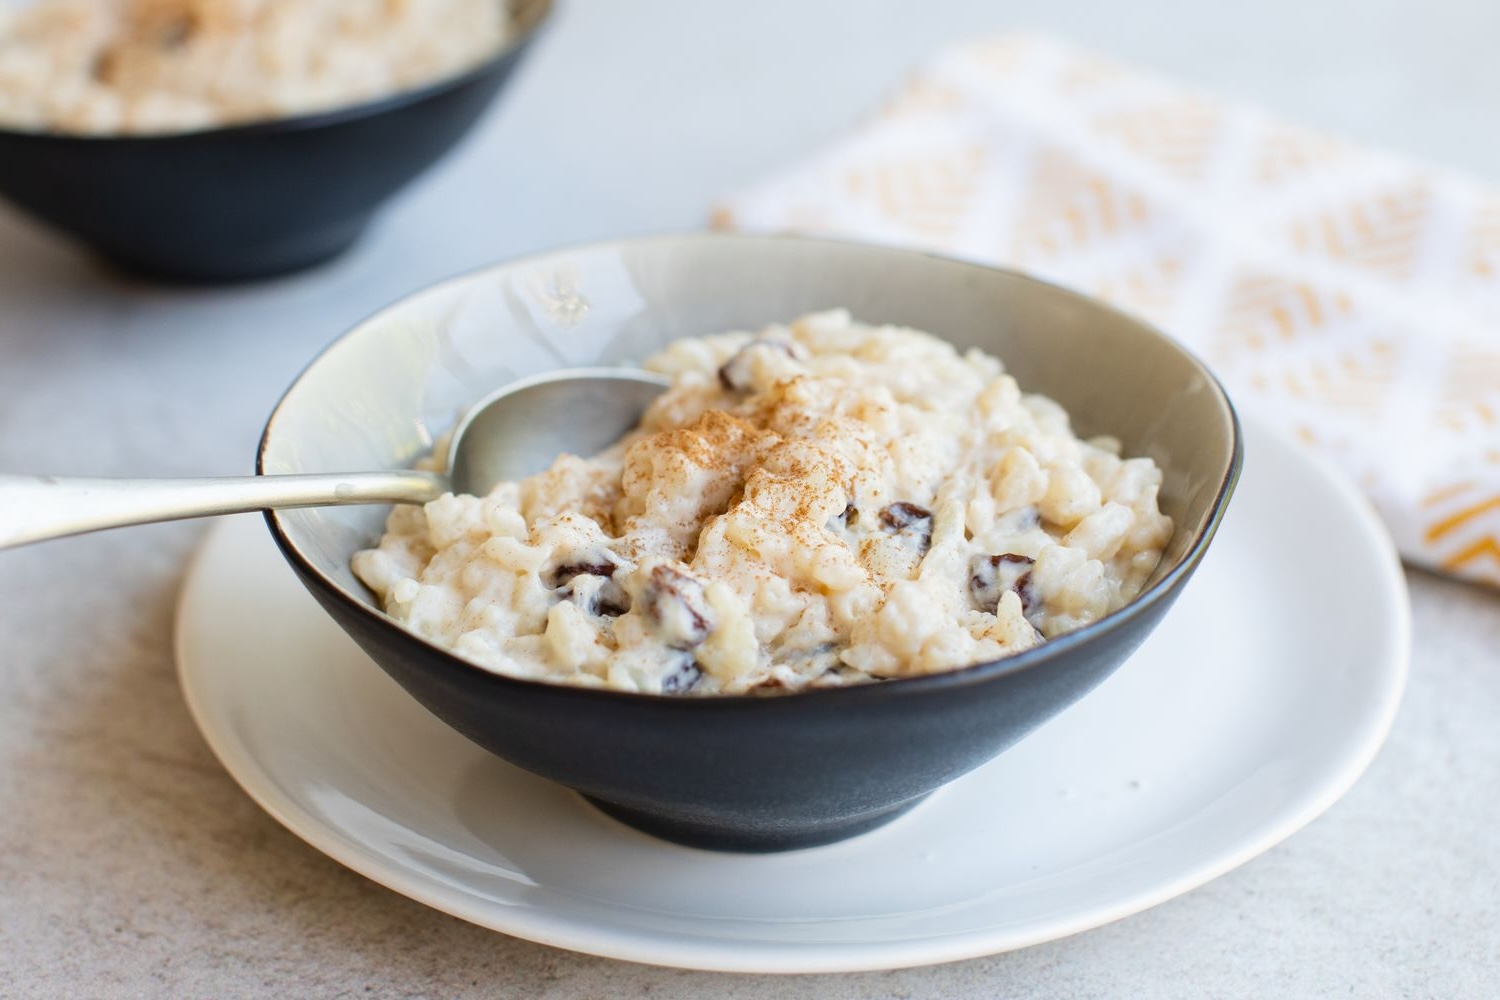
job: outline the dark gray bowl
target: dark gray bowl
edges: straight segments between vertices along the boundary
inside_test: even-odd
[[[1025,389],[1050,394],[1071,411],[1080,434],[1110,433],[1163,467],[1162,507],[1178,525],[1152,583],[1130,606],[1096,623],[1016,656],[944,674],[771,698],[670,698],[555,686],[490,674],[420,639],[383,614],[348,569],[351,554],[379,537],[386,510],[375,508],[300,510],[268,515],[269,527],[295,571],[324,608],[385,670],[431,711],[486,749],[532,772],[579,790],[612,815],[653,834],[702,847],[763,852],[826,843],[873,828],[909,809],[934,789],[987,761],[1084,695],[1124,661],[1167,611],[1198,564],[1223,514],[1240,468],[1241,446],[1235,414],[1217,381],[1186,351],[1148,326],[1094,301],[1021,275],[912,252],[804,239],[703,234],[622,241],[546,254],[490,268],[431,288],[388,308],[336,341],[298,379],[269,419],[258,460],[261,473],[331,472],[409,466],[463,406],[510,379],[563,366],[631,363],[676,338],[787,320],[807,311],[844,305],[863,320],[906,324],[998,354]]]
[[[549,12],[552,0],[518,0],[512,3],[515,37],[501,52],[466,74],[383,99],[325,113],[223,128],[159,136],[77,136],[0,130],[0,195],[23,211],[77,238],[122,269],[153,278],[177,282],[224,282],[266,277],[302,269],[336,256],[355,242],[382,204],[451,149],[479,118],[514,69]]]

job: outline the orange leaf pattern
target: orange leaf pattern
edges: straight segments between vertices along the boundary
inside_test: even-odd
[[[1339,465],[1368,492],[1409,561],[1500,587],[1500,192],[1473,179],[1278,120],[1256,107],[1204,94],[1042,36],[1015,34],[949,48],[932,60],[866,124],[803,163],[735,196],[716,213],[717,223],[750,229],[805,231],[921,246],[1024,269],[1101,297],[1149,318],[1208,358],[1242,407],[1255,409]]]

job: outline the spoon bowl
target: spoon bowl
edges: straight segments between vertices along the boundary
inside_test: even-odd
[[[547,469],[561,453],[589,456],[607,448],[635,426],[646,407],[670,385],[670,378],[650,372],[605,368],[587,368],[544,373],[507,384],[475,403],[455,427],[449,450],[448,470],[454,492],[484,495],[498,482],[518,479]]]

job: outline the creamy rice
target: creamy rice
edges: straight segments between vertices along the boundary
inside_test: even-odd
[[[485,60],[503,46],[509,22],[501,0],[41,0],[7,16],[0,12],[0,128],[85,134],[169,133],[298,115],[359,103],[455,75]]]
[[[945,671],[1006,656],[1086,624],[1127,603],[1151,574],[1173,529],[1156,502],[1161,473],[1149,458],[1121,458],[1116,440],[1078,440],[1062,407],[1043,396],[1023,394],[998,360],[910,329],[866,326],[834,310],[766,329],[680,340],[645,365],[674,379],[631,434],[595,458],[562,457],[545,473],[497,486],[486,498],[452,494],[421,507],[396,508],[378,547],[355,555],[353,569],[406,627],[488,669],[519,677],[661,694],[773,693]]]

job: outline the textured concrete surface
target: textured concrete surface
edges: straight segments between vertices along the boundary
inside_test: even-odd
[[[1011,955],[886,974],[781,979],[694,974],[575,956],[471,927],[380,888],[317,854],[260,812],[217,766],[187,716],[174,682],[170,644],[173,600],[200,526],[175,524],[97,535],[0,555],[0,996],[1044,997],[1338,996],[1475,998],[1500,996],[1500,595],[1415,573],[1416,642],[1411,687],[1387,748],[1345,801],[1283,846],[1189,896],[1088,934]],[[262,418],[307,356],[356,318],[435,277],[556,242],[696,225],[715,195],[804,150],[867,107],[913,60],[946,38],[1043,25],[1118,54],[1358,136],[1464,166],[1500,182],[1500,151],[1492,127],[1500,70],[1489,49],[1500,34],[1500,7],[1477,0],[1239,5],[1063,0],[1043,7],[1005,1],[726,4],[571,0],[501,110],[463,151],[402,200],[354,254],[317,272],[270,284],[210,292],[154,289],[113,276],[44,231],[0,208],[0,470],[126,476],[246,473]]]

